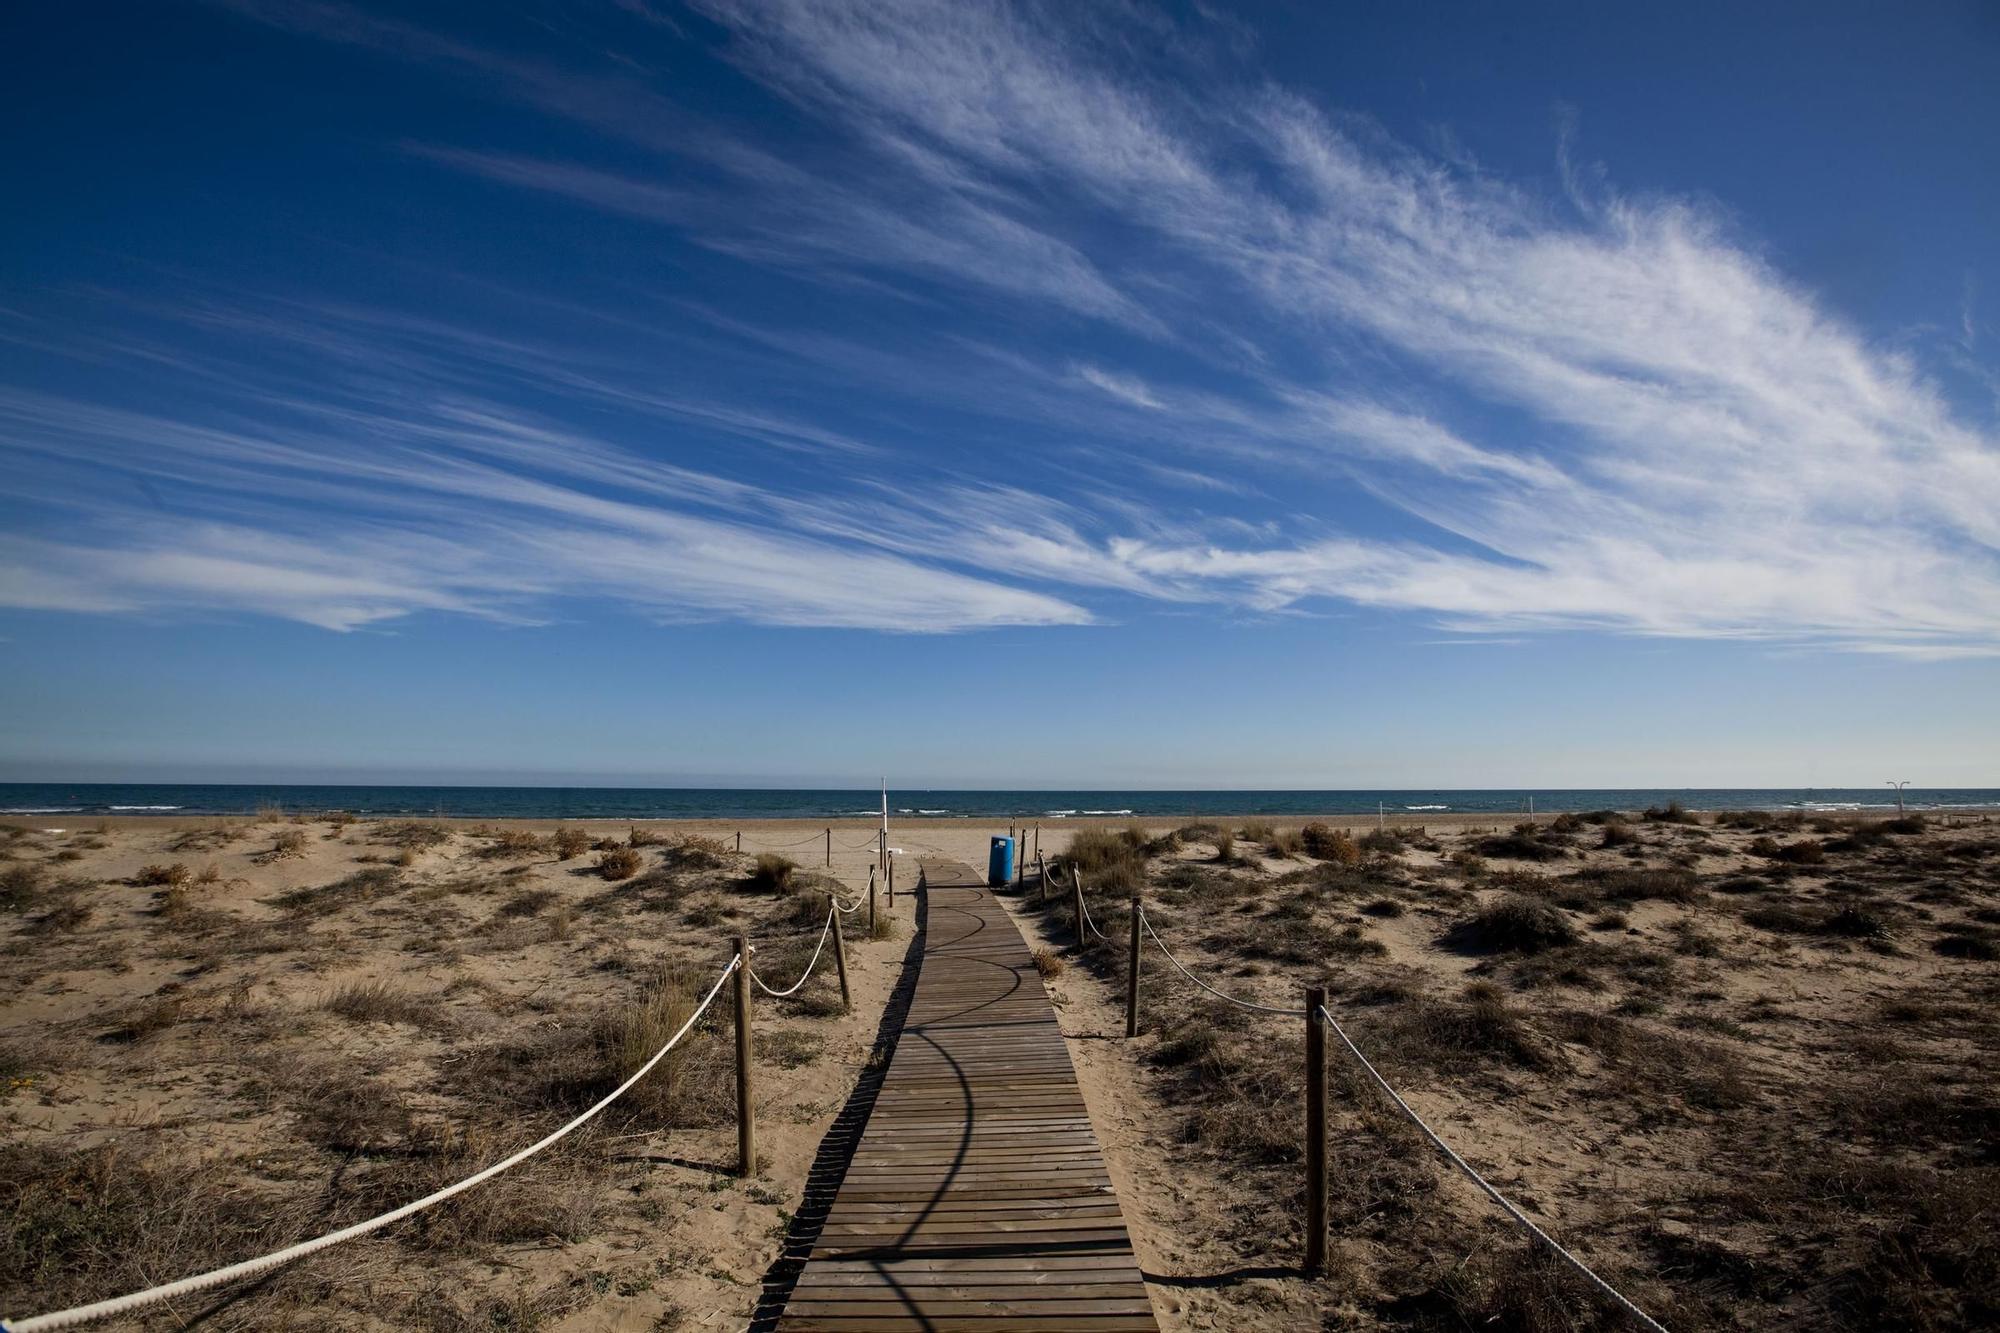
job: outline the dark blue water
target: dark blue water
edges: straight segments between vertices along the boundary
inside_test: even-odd
[[[274,808],[287,812],[348,811],[361,816],[450,816],[484,818],[736,819],[868,817],[879,808],[880,793],[867,790],[557,787],[462,787],[335,785],[52,784],[0,783],[0,815],[164,815],[239,814]],[[1375,814],[1379,808],[1406,820],[1446,812],[1510,814],[1525,810],[1531,797],[1537,812],[1636,809],[1678,801],[1690,809],[1893,810],[1894,795],[1883,789],[1570,789],[1321,791],[1224,791],[890,790],[891,815],[901,818],[1059,818],[1098,815],[1134,817]],[[2000,807],[2000,788],[1909,789],[1904,798],[1910,809]]]

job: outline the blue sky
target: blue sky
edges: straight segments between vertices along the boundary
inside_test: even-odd
[[[1526,6],[789,3],[767,0],[450,7],[231,2],[20,7],[4,21],[0,179],[0,778],[553,780],[1212,786],[2000,783],[2000,135],[2000,20],[1983,5]]]

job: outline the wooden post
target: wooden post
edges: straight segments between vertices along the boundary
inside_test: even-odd
[[[875,866],[871,866],[869,870],[868,899],[869,919],[870,938],[874,936],[876,928],[877,878]]]
[[[845,952],[842,916],[833,894],[829,893],[828,898],[836,965],[844,1011],[851,1011],[852,1004],[847,962]]]
[[[1039,823],[1037,822],[1034,827],[1034,851],[1038,864],[1041,857],[1039,850]]]
[[[1089,946],[1086,931],[1084,897],[1080,876],[1072,866],[1073,882],[1073,912],[1075,929],[1079,952],[1087,951]]]
[[[1131,914],[1128,965],[1128,981],[1126,1003],[1126,1038],[1133,1038],[1138,1034],[1138,1011],[1141,961],[1141,900],[1139,894],[1133,894],[1131,901]]]
[[[1327,1220],[1326,1137],[1326,1087],[1324,1063],[1324,1030],[1320,1014],[1326,998],[1322,988],[1306,989],[1306,1208],[1307,1212],[1304,1272],[1308,1277],[1323,1274],[1326,1262]]]
[[[831,864],[831,831],[830,826],[826,830],[825,866],[830,868]]]
[[[1025,847],[1021,844],[1025,841],[1024,837],[1016,841],[1014,849],[1014,860],[1016,873],[1015,888],[1017,892],[1025,885]]]
[[[895,894],[894,857],[892,853],[887,856],[887,892],[888,904],[893,907],[895,900]]]
[[[741,841],[742,835],[739,829],[735,834],[735,852],[741,853]]]
[[[734,1009],[736,1044],[736,1089],[738,1108],[739,1157],[736,1175],[747,1178],[754,1174],[756,1155],[751,1069],[751,1001],[750,948],[747,937],[738,935],[734,941],[739,962],[735,978]]]

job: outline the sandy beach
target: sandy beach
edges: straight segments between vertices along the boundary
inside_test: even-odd
[[[1067,891],[1046,898],[1033,878],[1006,899],[1043,965],[1163,1328],[1285,1329],[1336,1317],[1349,1327],[1390,1326],[1416,1301],[1457,1319],[1593,1328],[1599,1315],[1342,1063],[1334,1067],[1334,1273],[1298,1280],[1299,1024],[1215,1004],[1148,951],[1140,1037],[1123,1039],[1124,943],[1133,892],[1184,963],[1230,994],[1281,1008],[1319,984],[1414,1105],[1538,1217],[1677,1326],[1772,1327],[1910,1300],[1973,1308],[1997,1288],[1971,1216],[1990,1196],[1996,1107],[1985,1072],[2000,1035],[2000,841],[1986,820],[1662,815],[1504,823],[1447,816],[1376,831],[1375,820],[1215,823],[1044,820],[1040,851],[1073,856],[1107,943],[1077,939]],[[16,1225],[0,1271],[0,1311],[11,1314],[115,1293],[240,1257],[380,1210],[482,1165],[569,1115],[613,1077],[644,1015],[685,1008],[744,933],[780,982],[805,967],[832,892],[865,898],[876,837],[869,821],[514,822],[125,818],[11,826],[0,845],[7,896],[0,1122]],[[757,1002],[758,1171],[737,1181],[726,1020],[712,1013],[651,1094],[466,1204],[310,1259],[219,1300],[214,1326],[618,1329],[741,1326],[750,1319],[826,1132],[868,1061],[916,925],[911,870],[920,856],[983,864],[1002,822],[892,821],[901,893],[878,893],[875,935],[850,917],[851,1014],[823,968],[795,998]],[[123,1326],[175,1328],[194,1311],[179,1307]],[[1821,1209],[1832,1169],[1854,1201]]]

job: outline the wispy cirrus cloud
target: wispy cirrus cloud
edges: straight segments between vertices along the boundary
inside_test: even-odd
[[[400,416],[344,414],[335,433],[273,426],[225,429],[21,392],[0,392],[0,453],[14,457],[16,478],[43,503],[78,512],[91,539],[13,536],[0,543],[0,604],[99,612],[248,611],[346,631],[433,610],[520,624],[558,616],[557,598],[598,597],[664,620],[731,618],[763,624],[937,633],[996,626],[1088,623],[1091,615],[1069,601],[860,544],[786,530],[782,496],[649,460],[491,404],[450,403]],[[173,508],[209,516],[196,521],[129,501],[108,500],[122,477],[173,490]],[[297,413],[317,418],[319,405],[306,402]]]
[[[1411,465],[1371,485],[1472,549],[1334,539],[1272,549],[1108,547],[1135,570],[1178,586],[1236,587],[1264,606],[1320,595],[1431,611],[1474,626],[1585,625],[1657,634],[1798,637],[1936,654],[2000,644],[2000,452],[1991,429],[1966,425],[1906,355],[1874,345],[1736,240],[1727,224],[1692,203],[1578,190],[1575,214],[1392,145],[1346,133],[1317,108],[1283,90],[1253,85],[1212,101],[1239,111],[1195,111],[1160,84],[1126,71],[1051,11],[1022,7],[711,0],[702,7],[741,34],[744,67],[870,140],[907,138],[1003,185],[1031,180],[1062,188],[1162,243],[1180,293],[1252,303],[1247,333],[1302,341],[1334,328],[1393,359],[1408,381],[1526,415],[1488,442],[1372,399],[1339,368],[1265,375],[1243,399],[1243,435],[1292,440],[1304,456],[1315,419],[1327,448]],[[1159,399],[1114,367],[1098,364],[1091,385],[1150,411]]]
[[[889,563],[927,615],[971,579],[980,623],[1073,623],[1072,590],[1277,611],[1328,600],[1421,613],[1455,629],[1491,633],[1567,626],[1649,635],[1773,639],[1939,657],[2000,651],[2000,447],[1992,421],[1949,399],[1913,352],[1872,338],[1793,280],[1710,205],[1617,193],[1561,143],[1565,196],[1549,199],[1486,176],[1464,155],[1429,157],[1222,62],[1192,70],[1135,55],[1160,33],[1109,37],[1073,7],[868,0],[702,0],[695,6],[729,34],[727,55],[812,127],[810,150],[702,119],[637,74],[495,52],[331,4],[241,0],[233,7],[289,29],[445,67],[640,153],[610,168],[521,151],[428,144],[413,151],[443,168],[671,230],[719,253],[812,281],[880,283],[940,317],[946,338],[870,347],[860,331],[772,333],[765,346],[866,380],[874,394],[937,398],[989,421],[1014,452],[1090,463],[1067,504],[1000,502],[972,464],[899,495],[847,482],[807,505],[691,469],[652,473],[653,497],[675,531],[597,505],[604,487],[649,473],[649,460],[605,453],[558,483],[532,473],[566,445],[545,421],[436,384],[381,423],[350,403],[337,429],[373,441],[363,460],[387,468],[380,442],[422,442],[457,497],[534,514],[550,537],[581,531],[571,587],[629,587],[611,575],[640,563],[621,541],[736,552],[751,570],[828,555]],[[879,448],[802,414],[634,383],[539,354],[481,349],[563,396],[803,450]],[[1171,513],[1158,494],[1109,483],[1122,469],[1150,476],[1245,474],[1222,509]],[[424,584],[454,606],[501,614],[442,562]],[[746,589],[672,565],[710,614]],[[913,619],[826,591],[848,623]],[[203,465],[240,481],[271,463],[210,452]],[[177,448],[201,449],[187,422],[149,426]],[[1397,521],[1355,522],[1348,494],[1366,497]],[[952,495],[980,498],[944,523],[927,509]],[[462,533],[464,552],[507,543],[498,530]],[[715,325],[760,338],[753,321],[718,310]],[[70,559],[71,594],[105,585]],[[990,309],[1018,322],[1005,334],[976,327]],[[1080,350],[1067,336],[1080,325],[1105,332]],[[1952,354],[1974,354],[1969,313]],[[991,352],[974,368],[968,323]]]

